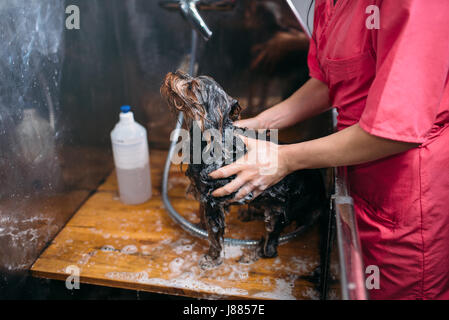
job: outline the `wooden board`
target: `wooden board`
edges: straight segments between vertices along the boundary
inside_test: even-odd
[[[250,264],[243,264],[236,262],[242,255],[248,253],[248,249],[234,246],[226,246],[224,252],[224,263],[213,270],[201,270],[198,265],[198,261],[208,248],[207,241],[189,235],[168,216],[160,197],[162,169],[166,154],[162,151],[151,151],[151,171],[153,187],[153,197],[146,203],[135,206],[124,205],[118,200],[116,177],[114,172],[109,177],[76,213],[34,264],[31,270],[34,276],[54,279],[65,280],[68,275],[66,268],[71,265],[79,266],[81,283],[85,283],[192,297],[214,299],[218,298],[257,299],[317,299],[319,295],[316,289],[316,284],[310,281],[311,274],[319,264],[318,243],[319,239],[316,227],[289,243],[279,247],[279,257],[272,259],[261,259]],[[188,182],[178,167],[172,167],[169,185],[170,195],[174,207],[192,222],[198,222],[198,203],[184,195]],[[263,221],[242,222],[237,219],[236,210],[232,210],[227,219],[227,229],[226,236],[250,239],[259,239],[263,233]],[[335,288],[331,288],[331,296],[336,296]]]

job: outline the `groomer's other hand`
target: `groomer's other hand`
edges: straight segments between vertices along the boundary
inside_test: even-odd
[[[305,33],[297,30],[290,30],[288,31],[284,31],[278,32],[265,43],[253,46],[252,51],[255,56],[250,65],[251,70],[259,70],[266,74],[271,74],[276,71],[277,68],[281,62],[286,60],[290,54],[308,50],[309,40]]]
[[[242,157],[235,162],[210,173],[210,177],[215,179],[220,178],[225,178],[233,175],[237,175],[230,183],[214,191],[212,195],[216,197],[222,197],[233,193],[239,190],[234,198],[237,201],[243,198],[252,192],[254,199],[266,189],[283,179],[289,172],[287,165],[283,155],[283,147],[268,141],[254,139],[240,136],[248,148],[248,152]]]

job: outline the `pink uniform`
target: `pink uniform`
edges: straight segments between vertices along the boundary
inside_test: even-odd
[[[334,0],[316,0],[314,33],[309,52],[310,75],[326,83],[329,87],[332,104],[338,109],[338,130],[358,123],[368,133],[388,139],[422,144],[417,148],[380,160],[360,165],[348,167],[349,187],[354,200],[365,266],[376,265],[380,268],[380,289],[368,290],[372,299],[449,299],[449,47],[449,0],[340,0],[334,5]],[[375,23],[376,8],[369,5],[375,5],[379,10],[380,29],[370,29]]]

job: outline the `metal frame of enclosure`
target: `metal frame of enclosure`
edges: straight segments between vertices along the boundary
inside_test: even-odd
[[[349,192],[347,184],[347,171],[345,167],[335,168],[335,192],[332,198],[332,208],[335,218],[337,233],[337,244],[339,256],[340,276],[342,295],[343,300],[367,300],[368,296],[365,285],[365,274],[359,236],[357,227],[354,209],[353,199],[349,196]]]

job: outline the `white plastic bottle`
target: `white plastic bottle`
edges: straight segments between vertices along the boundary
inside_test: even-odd
[[[148,200],[151,196],[151,185],[147,131],[143,126],[134,121],[134,117],[132,112],[130,106],[121,106],[120,120],[111,132],[111,137],[114,161],[116,169],[120,199],[124,204],[139,204]]]

